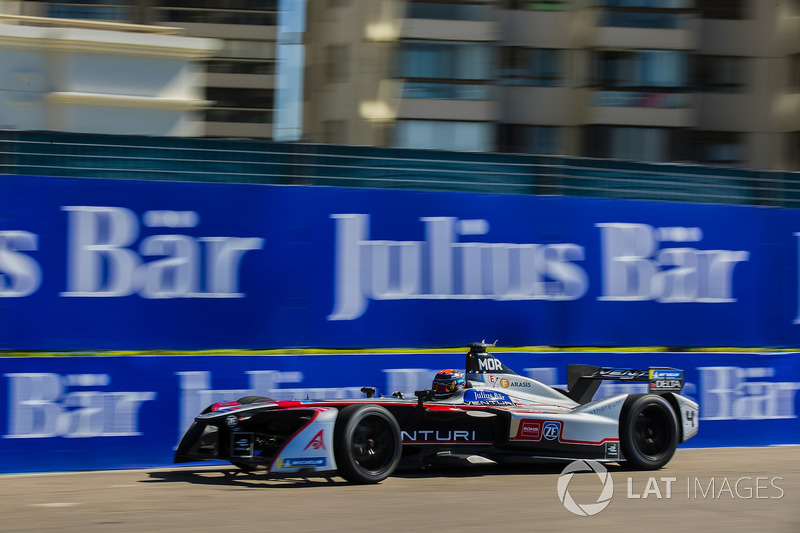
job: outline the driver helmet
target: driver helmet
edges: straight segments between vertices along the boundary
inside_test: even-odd
[[[459,391],[465,389],[465,377],[459,372],[452,369],[446,369],[438,372],[433,380],[432,387],[435,399],[445,399],[451,397]]]

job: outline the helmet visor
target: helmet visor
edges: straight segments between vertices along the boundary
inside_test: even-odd
[[[436,394],[446,394],[454,392],[456,389],[456,380],[450,380],[448,381],[437,381],[433,383],[433,389]]]

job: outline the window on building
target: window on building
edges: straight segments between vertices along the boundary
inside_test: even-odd
[[[237,123],[260,124],[269,124],[273,123],[273,110],[258,110],[248,109],[220,108],[212,107],[205,111],[204,121],[211,123]]]
[[[491,6],[488,4],[422,1],[411,1],[407,3],[406,17],[413,19],[463,20],[470,20],[474,21],[489,20],[491,16]]]
[[[490,98],[491,86],[490,70],[492,46],[481,43],[446,43],[435,41],[415,41],[402,43],[398,61],[397,76],[404,79],[402,98],[422,98],[468,100],[485,100]]]
[[[665,50],[628,50],[626,51],[600,51],[595,53],[594,62],[593,85],[605,88],[688,88],[688,53],[683,51]]]
[[[592,85],[598,88],[592,96],[594,106],[669,108],[682,108],[690,106],[688,74],[689,57],[687,52],[668,50],[628,50],[624,51],[598,51],[593,54]]]
[[[585,129],[585,152],[588,157],[608,158],[643,161],[671,161],[676,159],[677,147],[677,134],[672,128],[657,128],[614,126],[590,126]]]
[[[270,89],[250,89],[210,87],[206,89],[206,97],[215,102],[217,106],[224,107],[273,108],[274,102],[274,90]]]
[[[690,137],[690,144],[689,148],[692,160],[704,164],[736,166],[744,162],[744,139],[742,134],[738,132],[710,131],[693,131]]]
[[[208,87],[206,91],[206,98],[214,102],[212,107],[206,110],[206,121],[211,122],[271,123],[273,119],[274,95],[274,90],[268,89],[248,89]]]
[[[570,9],[570,0],[508,0],[507,5],[509,9],[531,10],[546,11],[558,11]]]
[[[446,150],[453,151],[487,152],[492,150],[492,127],[491,123],[473,122],[414,120],[399,120],[395,129],[395,146],[403,148]]]
[[[503,85],[548,86],[559,86],[564,84],[563,75],[565,64],[566,51],[557,49],[546,49],[515,47],[502,47],[501,52],[499,76]]]
[[[716,19],[739,20],[747,18],[747,11],[746,7],[747,0],[697,0],[697,10],[699,10],[701,17],[705,19]]]
[[[652,9],[690,9],[694,7],[695,0],[596,0],[595,5],[607,7],[647,8]]]
[[[272,11],[278,11],[280,0],[154,0],[151,4],[166,7],[195,8],[200,9],[226,9],[249,10]],[[104,2],[107,0],[95,0],[99,2]],[[138,0],[131,0],[134,2],[140,1]]]
[[[490,71],[492,47],[488,44],[482,43],[452,43],[437,41],[407,41],[402,43],[399,57],[398,76],[402,78],[476,80],[489,80],[491,76]]]
[[[492,86],[488,84],[450,83],[419,81],[406,81],[403,85],[402,98],[409,98],[441,99],[458,100],[487,100],[491,98]]]
[[[158,13],[159,20],[166,22],[218,24],[261,25],[277,26],[278,8],[278,0],[226,0],[222,3],[218,0],[160,0],[154,8]]]
[[[501,124],[498,128],[498,151],[510,153],[545,154],[551,155],[563,153],[562,138],[562,128],[554,126],[538,126],[507,124]]]
[[[68,18],[88,20],[119,21],[127,21],[132,20],[135,0],[80,0],[74,1],[64,0],[59,2],[50,2],[46,4],[45,16],[55,18]]]
[[[222,59],[211,59],[206,62],[206,72],[211,73],[238,74],[267,75],[274,75],[275,71],[275,61],[263,61],[243,59],[242,60]]]
[[[789,72],[788,89],[790,93],[800,93],[800,54],[794,54],[789,57]]]
[[[736,93],[744,91],[746,85],[745,58],[732,56],[721,56],[701,55],[696,57],[695,65],[697,86],[700,91],[722,93]]]
[[[688,21],[693,17],[693,0],[599,0],[598,5],[606,8],[600,13],[599,26],[620,27],[650,28],[659,29],[686,29]]]
[[[349,45],[330,45],[326,47],[326,60],[325,65],[326,79],[328,83],[346,82],[349,76]]]

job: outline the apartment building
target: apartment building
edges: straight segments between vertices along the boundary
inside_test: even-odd
[[[534,153],[671,162],[685,162],[785,170],[800,170],[800,0],[72,0],[50,1],[27,0],[17,3],[21,15],[104,20],[182,27],[186,36],[223,38],[223,49],[207,61],[206,99],[215,103],[204,111],[205,135],[469,151]],[[281,17],[291,10],[304,19],[299,28],[281,30]]]
[[[408,0],[309,0],[303,136],[315,142],[376,145],[454,150],[536,153],[672,162],[693,162],[770,169],[800,170],[800,0]]]
[[[278,40],[279,0],[72,0],[50,1],[26,0],[17,3],[16,13],[22,15],[87,20],[96,20],[177,27],[182,28],[183,36],[223,39],[223,48],[205,61],[206,79],[205,98],[214,103],[203,112],[205,136],[223,137],[272,138],[275,115],[275,86]]]

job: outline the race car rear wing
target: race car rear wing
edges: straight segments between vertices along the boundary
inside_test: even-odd
[[[607,380],[630,382],[649,382],[649,392],[680,392],[684,385],[684,374],[683,370],[665,367],[651,367],[647,370],[622,369],[572,364],[567,366],[567,377],[568,397],[581,404],[590,402],[602,381]]]

